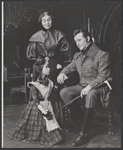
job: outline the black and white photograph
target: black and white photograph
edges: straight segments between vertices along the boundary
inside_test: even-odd
[[[2,1],[2,88],[2,148],[121,148],[121,77],[121,59],[122,55],[121,50],[121,20],[122,2],[118,0],[113,1],[109,0],[104,1],[98,0],[65,0],[61,1],[55,0],[35,0],[30,1]]]

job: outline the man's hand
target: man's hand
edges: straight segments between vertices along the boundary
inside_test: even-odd
[[[62,65],[58,64],[57,64],[56,68],[59,69],[63,68],[62,67]]]
[[[82,95],[87,95],[90,90],[91,90],[91,86],[89,85],[87,86],[83,89],[82,89],[81,94],[81,98],[84,96]]]
[[[63,84],[66,79],[68,79],[68,77],[63,73],[62,73],[58,75],[57,80],[58,83]]]

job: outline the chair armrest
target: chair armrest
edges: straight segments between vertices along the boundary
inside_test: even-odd
[[[105,80],[105,81],[97,85],[96,84],[93,88],[92,86],[92,89],[100,88],[99,87],[104,85],[105,83],[107,85],[110,90],[112,90],[112,88],[109,82],[110,81],[112,80]]]
[[[104,83],[106,83],[110,90],[112,90],[112,88],[108,80],[105,80]]]

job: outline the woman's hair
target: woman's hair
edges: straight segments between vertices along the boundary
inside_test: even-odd
[[[39,78],[41,78],[42,74],[42,72],[44,64],[36,64],[37,67],[38,65],[38,69],[40,70],[38,70],[35,68],[33,68],[33,80],[35,81]],[[34,66],[35,66],[35,65],[34,64]]]
[[[44,65],[48,65],[49,64],[49,60],[46,56],[45,58],[40,61],[41,62],[39,62],[35,64],[37,65],[39,70],[35,69],[35,79],[33,80],[37,80],[39,77],[39,80],[42,80],[42,75],[43,73],[42,72]]]
[[[44,64],[43,64],[39,66],[39,70],[38,74],[39,80],[42,80],[42,73],[43,75],[42,71],[44,66]]]
[[[80,28],[79,29],[75,29],[73,33],[74,38],[77,34],[82,33],[84,38],[87,38],[89,35],[90,39],[90,43],[92,40],[91,34],[86,30],[84,30]]]
[[[46,15],[50,16],[53,21],[53,19],[54,17],[51,11],[47,9],[44,9],[39,12],[39,17],[38,22],[40,22],[43,16],[44,17]]]

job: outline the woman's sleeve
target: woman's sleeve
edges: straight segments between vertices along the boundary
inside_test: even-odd
[[[67,37],[63,37],[60,41],[60,53],[59,60],[59,64],[63,65],[64,63],[65,60],[66,62],[69,58],[69,44],[66,38]]]
[[[38,91],[35,87],[35,86],[32,85],[30,88],[31,95],[32,99],[38,107],[39,104]]]
[[[32,60],[36,60],[37,55],[36,44],[37,43],[31,42],[30,42],[27,47],[26,55],[27,59]]]
[[[60,49],[61,53],[63,53],[68,52],[69,46],[69,44],[66,38],[67,37],[63,37],[60,41],[61,42],[60,45],[61,45]]]

